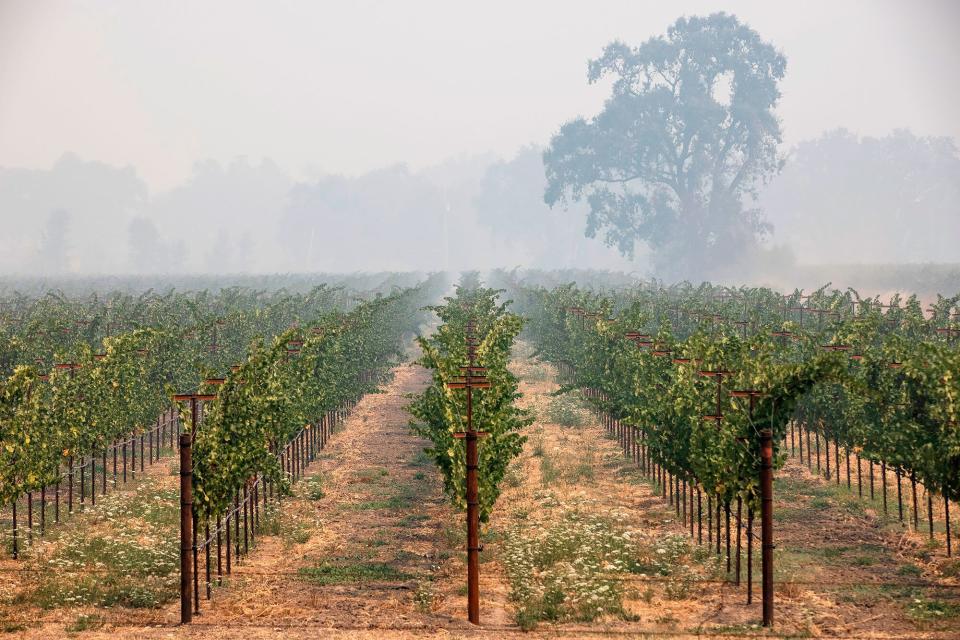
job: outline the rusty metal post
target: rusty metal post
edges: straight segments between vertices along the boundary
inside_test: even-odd
[[[713,540],[713,517],[712,494],[708,493],[707,496],[707,534],[708,532],[707,540],[708,548],[712,548]]]
[[[897,482],[897,490],[898,512],[899,520],[902,524],[904,520],[903,506],[902,491],[902,479],[901,468],[898,466],[895,470],[895,474]]]
[[[761,504],[762,597],[763,619],[763,626],[770,627],[773,623],[774,592],[773,577],[773,475],[772,471],[773,463],[772,430],[768,429],[760,429],[760,454],[761,458],[760,475]]]
[[[79,482],[80,496],[79,508],[81,512],[84,510],[85,504],[85,494],[86,490],[85,473],[86,464],[84,455],[81,455],[79,468],[80,472],[80,478]]]
[[[857,472],[858,488],[858,497],[862,499],[863,498],[862,475],[861,457],[858,452],[855,457],[856,457]]]
[[[68,477],[68,513],[73,513],[73,489],[74,473],[73,456],[71,455],[68,459],[68,470],[69,468]]]
[[[735,564],[736,568],[735,585],[739,586],[741,579],[741,562],[742,536],[742,496],[738,495],[737,500],[736,525],[737,532],[736,537],[736,555]]]
[[[699,545],[703,545],[703,538],[702,534],[703,530],[702,507],[702,491],[698,481],[696,489],[697,493],[697,540]]]
[[[239,500],[239,490],[234,489],[234,532],[235,560],[238,565],[239,564],[240,556],[240,513],[239,509],[240,505]]]
[[[209,514],[205,514],[204,523],[204,534],[205,566],[205,587],[206,597],[209,601],[211,597],[211,556],[209,522]]]
[[[447,383],[447,387],[466,390],[466,431],[455,436],[465,440],[466,467],[467,537],[468,618],[471,624],[480,625],[479,596],[479,553],[482,549],[479,538],[478,458],[478,438],[484,434],[477,432],[473,424],[473,404],[472,391],[476,388],[490,388],[490,383],[485,376],[485,368],[475,365],[475,343],[473,339],[473,322],[468,320],[466,327],[466,337],[469,365],[460,368],[465,373],[460,379]]]
[[[888,511],[887,498],[888,498],[887,491],[887,478],[886,465],[885,461],[881,461],[882,490],[883,496],[883,507],[884,515],[887,515]]]
[[[479,552],[481,548],[479,540],[478,459],[477,434],[473,426],[472,387],[469,383],[474,373],[472,369],[468,369],[466,394],[467,410],[467,430],[465,439],[466,449],[466,491],[468,538],[468,618],[471,624],[480,625],[479,600]],[[474,367],[474,352],[472,342],[472,324],[467,324],[467,335],[470,367]]]
[[[754,515],[753,510],[748,504],[747,515],[747,529],[746,533],[747,539],[747,605],[752,604],[753,598],[753,525]]]
[[[181,624],[189,624],[192,620],[192,604],[191,600],[192,592],[192,526],[193,522],[192,511],[193,506],[192,487],[192,444],[190,434],[184,433],[179,436],[180,454],[180,535],[180,585],[181,607]],[[194,413],[193,423],[195,427],[195,400],[191,402]]]
[[[19,555],[18,540],[17,497],[12,502],[12,555],[13,559],[18,559]]]
[[[232,515],[228,504],[225,521],[225,527],[226,537],[225,541],[226,549],[225,557],[226,565],[226,572],[228,576],[232,573],[231,554],[231,519]]]
[[[193,597],[194,613],[199,614],[200,610],[199,579],[198,536],[199,524],[199,520],[196,509],[192,509],[192,559]]]
[[[728,575],[731,571],[731,518],[730,499],[724,500],[725,532],[726,571]]]
[[[915,473],[912,469],[910,472],[910,477],[912,496],[913,520],[914,530],[917,531],[919,530],[918,510],[917,505],[918,501],[917,496],[916,477]]]
[[[181,432],[178,438],[180,466],[180,573],[181,623],[186,624],[192,621],[194,606],[199,613],[199,595],[197,589],[197,561],[196,514],[193,507],[192,480],[193,476],[192,447],[198,424],[198,401],[214,400],[214,395],[192,394],[179,394],[172,396],[175,402],[189,401],[191,409],[191,429],[187,432]],[[135,456],[136,446],[136,435],[131,437],[131,450]],[[135,460],[132,466],[135,471]]]
[[[467,502],[468,537],[468,616],[470,623],[480,625],[479,608],[479,509],[477,469],[478,465],[477,433],[471,429],[467,432],[466,441],[467,473],[467,486],[466,490]],[[468,391],[468,398],[472,394]]]
[[[217,553],[217,585],[222,587],[222,577],[223,573],[222,566],[222,522],[221,515],[217,513],[216,520],[216,531]]]
[[[802,466],[804,464],[803,445],[803,436],[804,436],[802,423],[797,425],[798,433],[798,445],[799,461]],[[794,424],[792,420],[791,425]]]
[[[949,500],[944,490],[944,504],[945,516],[946,538],[947,557],[951,557],[952,553],[951,540],[951,528],[949,506]]]
[[[249,520],[248,516],[249,508],[249,498],[247,485],[245,483],[242,490],[243,496],[243,534],[244,554],[249,554]]]

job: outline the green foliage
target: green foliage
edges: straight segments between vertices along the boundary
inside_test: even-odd
[[[552,399],[547,409],[546,418],[556,424],[567,427],[572,426],[580,426],[584,424],[585,420],[582,403],[576,398],[568,394],[563,394]]]
[[[390,292],[353,292],[321,285],[299,294],[230,288],[207,292],[128,295],[120,293],[72,299],[54,291],[35,299],[18,293],[0,299],[0,471],[0,506],[57,481],[72,457],[75,461],[153,425],[175,392],[193,391],[206,377],[227,377],[216,402],[209,404],[194,452],[198,505],[208,508],[224,506],[235,489],[258,473],[281,480],[275,453],[300,429],[328,411],[373,390],[386,378],[385,369],[398,359],[401,344],[418,327],[423,301],[433,299],[443,279],[433,276],[419,286]],[[291,339],[303,341],[298,358],[287,353]]]
[[[283,447],[303,429],[314,428],[321,415],[376,389],[382,376],[378,371],[391,365],[399,355],[401,337],[414,323],[419,289],[408,290],[362,302],[346,314],[332,313],[312,326],[309,334],[298,328],[290,329],[275,337],[269,344],[254,343],[246,360],[233,370],[220,387],[195,438],[194,471],[195,500],[206,513],[221,513],[229,506],[237,489],[259,475],[286,485],[278,457]],[[290,354],[290,344],[299,345],[296,356]]]
[[[465,508],[465,441],[454,437],[454,433],[466,431],[466,392],[449,388],[446,384],[462,374],[460,367],[467,365],[466,326],[469,318],[475,322],[477,364],[486,367],[485,373],[491,388],[473,391],[473,416],[475,428],[488,434],[479,443],[479,492],[481,521],[486,522],[500,492],[500,485],[510,461],[520,453],[525,439],[518,432],[533,421],[533,417],[513,404],[519,396],[517,379],[507,368],[513,342],[524,324],[519,317],[506,311],[506,303],[497,303],[498,292],[490,289],[459,286],[454,298],[446,298],[446,304],[429,308],[444,322],[432,336],[418,339],[423,354],[419,364],[433,371],[433,383],[411,403],[408,411],[419,420],[411,425],[415,432],[431,441],[432,445],[426,452],[442,471],[445,490],[457,507]]]
[[[503,554],[503,562],[510,584],[510,597],[516,603],[516,622],[526,629],[534,627],[538,621],[565,621],[570,620],[591,621],[606,614],[623,615],[623,586],[616,574],[628,572],[635,568],[634,558],[638,551],[636,543],[637,531],[627,529],[614,519],[594,514],[586,514],[572,507],[551,524],[513,527],[506,532]]]
[[[828,291],[826,287],[801,298],[801,291],[785,297],[767,289],[736,289],[683,283],[666,289],[653,283],[605,295],[567,285],[550,290],[513,283],[520,310],[528,317],[528,332],[543,357],[574,373],[573,386],[592,390],[588,399],[606,413],[639,430],[656,463],[726,502],[742,497],[750,507],[758,508],[759,432],[771,430],[777,467],[785,461],[780,448],[790,421],[804,422],[830,441],[875,462],[882,462],[954,501],[960,498],[960,349],[937,329],[957,327],[957,298],[940,298],[927,319],[915,297],[881,306],[877,300],[862,299],[853,291]],[[628,331],[650,335],[640,347],[627,337]],[[758,395],[752,399],[731,394],[733,390],[754,390]],[[720,384],[710,371],[728,371]]]

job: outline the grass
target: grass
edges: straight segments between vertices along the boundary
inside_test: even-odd
[[[57,542],[56,550],[48,556],[27,557],[26,562],[37,572],[35,580],[15,597],[19,604],[50,608],[85,605],[142,608],[157,607],[175,598],[178,592],[179,553],[176,536],[179,514],[178,494],[175,490],[158,488],[154,480],[146,480],[133,491],[104,496],[94,508],[89,508],[85,518],[58,528],[54,536]]]
[[[310,540],[311,534],[311,524],[299,521],[296,513],[282,511],[276,504],[270,503],[261,513],[259,533],[266,536],[277,536],[281,538],[287,547],[297,544],[303,544]],[[255,537],[254,546],[260,541]]]
[[[535,435],[533,441],[533,446],[530,454],[534,457],[542,457],[545,453],[545,444],[542,429],[539,429]]]
[[[596,465],[595,456],[592,450],[586,450],[582,456],[577,457],[577,461],[567,467],[564,473],[564,478],[568,483],[575,484],[585,482],[592,482],[595,478],[595,467]]]
[[[372,483],[382,478],[386,477],[390,474],[387,469],[379,467],[369,469],[365,469],[356,473],[355,476],[357,482],[368,483]]]
[[[523,380],[530,382],[542,382],[550,380],[552,376],[546,366],[542,364],[535,364],[531,363],[527,368],[523,375],[521,376]]]
[[[419,468],[426,467],[431,467],[434,463],[432,457],[423,450],[419,450],[409,463],[410,466]]]
[[[308,527],[301,526],[295,528],[290,531],[288,539],[290,541],[297,544],[304,544],[310,540],[311,533]]]
[[[623,582],[614,575],[630,572],[637,568],[638,549],[635,542],[637,532],[625,529],[615,518],[583,512],[575,508],[566,508],[556,521],[514,526],[505,531],[501,557],[510,585],[510,598],[516,604],[515,620],[522,629],[532,629],[541,621],[592,621],[607,614],[623,619],[627,614],[623,608]]]
[[[464,547],[466,543],[466,533],[459,520],[456,522],[449,522],[444,525],[443,530],[443,534],[447,547],[453,549],[460,549]]]
[[[303,489],[304,495],[311,500],[319,500],[325,497],[325,492],[323,487],[324,483],[324,479],[321,474],[317,473],[307,478],[303,484]]]
[[[950,603],[936,599],[925,599],[918,597],[907,607],[907,614],[913,621],[921,626],[926,626],[926,623],[935,622],[960,617],[960,604],[954,603]]]
[[[522,486],[524,479],[521,470],[520,465],[516,464],[510,464],[505,471],[503,483],[506,487],[517,488]]]
[[[540,458],[541,486],[548,487],[555,483],[562,476],[562,470],[556,463],[553,457],[545,453]]]
[[[67,579],[64,575],[48,576],[40,579],[40,583],[28,598],[31,603],[46,609],[64,606],[89,605],[105,607],[120,606],[132,608],[156,608],[176,598],[179,592],[177,581],[146,577],[124,576],[112,574],[95,576],[87,575],[80,575]]]
[[[426,614],[432,610],[436,595],[432,581],[419,581],[414,596],[414,603],[419,612]]]
[[[564,394],[553,398],[548,406],[545,416],[549,421],[563,427],[568,427],[581,426],[586,423],[586,419],[582,401],[577,397],[568,394]]]
[[[946,560],[941,565],[941,572],[946,577],[956,577],[960,576],[960,560]]]
[[[367,547],[377,547],[386,546],[388,543],[386,539],[381,535],[383,534],[379,534],[366,542]]]
[[[398,523],[399,526],[406,527],[413,526],[418,523],[429,519],[429,516],[427,514],[417,513],[409,514],[400,519]]]
[[[356,511],[369,510],[405,510],[412,509],[416,504],[419,498],[415,487],[406,484],[398,487],[398,493],[380,498],[353,503],[344,504],[342,508]]]
[[[409,574],[399,571],[387,563],[377,562],[329,562],[325,561],[316,566],[302,568],[297,572],[300,578],[313,584],[326,585],[386,581],[386,582],[407,580],[411,578]]]
[[[761,627],[757,624],[722,624],[709,627],[712,634],[725,635],[731,635],[735,636],[756,634],[757,630]]]
[[[100,616],[95,614],[83,614],[78,616],[74,622],[65,627],[65,631],[72,633],[98,629],[103,626],[104,622]]]

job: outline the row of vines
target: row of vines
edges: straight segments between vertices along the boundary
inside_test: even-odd
[[[520,453],[526,438],[519,432],[533,421],[533,417],[514,404],[519,395],[517,378],[507,369],[513,342],[523,328],[523,319],[507,310],[508,303],[498,301],[498,291],[481,287],[472,282],[457,287],[455,296],[445,298],[445,304],[428,307],[443,322],[431,336],[417,338],[423,354],[418,363],[433,372],[433,383],[412,402],[409,410],[416,419],[412,425],[415,432],[431,442],[427,452],[441,471],[446,491],[453,503],[461,509],[465,508],[466,474],[465,441],[454,436],[466,430],[467,408],[463,392],[449,387],[449,383],[461,378],[468,361],[467,323],[472,320],[476,344],[476,362],[485,368],[484,374],[490,384],[490,388],[479,390],[473,398],[472,411],[474,423],[486,434],[479,449],[479,479],[480,519],[486,523],[499,495],[500,485],[510,461]]]
[[[300,294],[230,288],[211,292],[130,295],[123,293],[70,298],[54,291],[37,298],[13,293],[0,301],[0,510],[12,511],[16,530],[16,505],[29,514],[28,531],[32,533],[34,509],[39,509],[40,523],[54,498],[59,521],[61,490],[70,492],[69,510],[73,509],[74,485],[85,495],[85,476],[90,479],[89,499],[96,499],[95,477],[99,469],[104,493],[107,487],[108,451],[112,453],[115,481],[120,450],[125,478],[128,448],[135,471],[138,433],[142,468],[144,439],[149,436],[151,463],[166,442],[174,449],[171,394],[187,391],[211,392],[210,384],[217,386],[218,400],[205,407],[203,436],[196,438],[196,492],[202,509],[221,508],[231,487],[247,474],[265,473],[279,478],[278,463],[259,436],[276,448],[311,416],[317,416],[374,387],[404,339],[416,332],[420,306],[434,294],[440,279],[432,278],[421,285],[385,294],[319,286]]]
[[[855,291],[818,290],[808,296],[799,291],[785,296],[767,289],[646,285],[604,292],[563,285],[551,289],[525,285],[507,276],[506,281],[517,310],[529,319],[528,332],[540,356],[555,363],[571,388],[581,388],[620,439],[626,452],[655,473],[670,501],[702,500],[716,527],[719,554],[721,506],[728,520],[728,570],[730,504],[735,505],[738,532],[742,507],[751,517],[761,510],[760,445],[763,432],[772,434],[774,470],[780,468],[806,437],[806,462],[812,466],[814,440],[819,471],[821,442],[827,458],[826,477],[840,483],[841,463],[845,458],[848,488],[853,475],[862,494],[864,466],[868,468],[871,495],[875,470],[882,472],[883,508],[887,508],[887,472],[895,474],[900,520],[904,519],[901,481],[910,481],[916,522],[918,486],[926,492],[930,539],[951,555],[950,506],[960,499],[960,321],[958,298],[939,298],[924,311],[916,297],[885,302],[860,297]],[[946,526],[945,536],[935,532],[934,513]]]

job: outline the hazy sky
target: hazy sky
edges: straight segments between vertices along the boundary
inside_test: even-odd
[[[530,141],[544,143],[565,119],[597,111],[607,90],[585,83],[586,62],[614,38],[635,45],[661,32],[681,14],[735,13],[786,53],[788,65],[780,111],[788,144],[842,125],[860,134],[882,135],[897,127],[960,139],[960,1],[873,1],[509,2],[297,2],[195,1],[189,2],[0,0],[0,166],[49,167],[65,150],[116,165],[133,164],[154,190],[167,189],[187,177],[196,159],[268,156],[298,178],[325,172],[354,174],[399,161],[418,169],[458,154],[492,151],[506,157]]]

